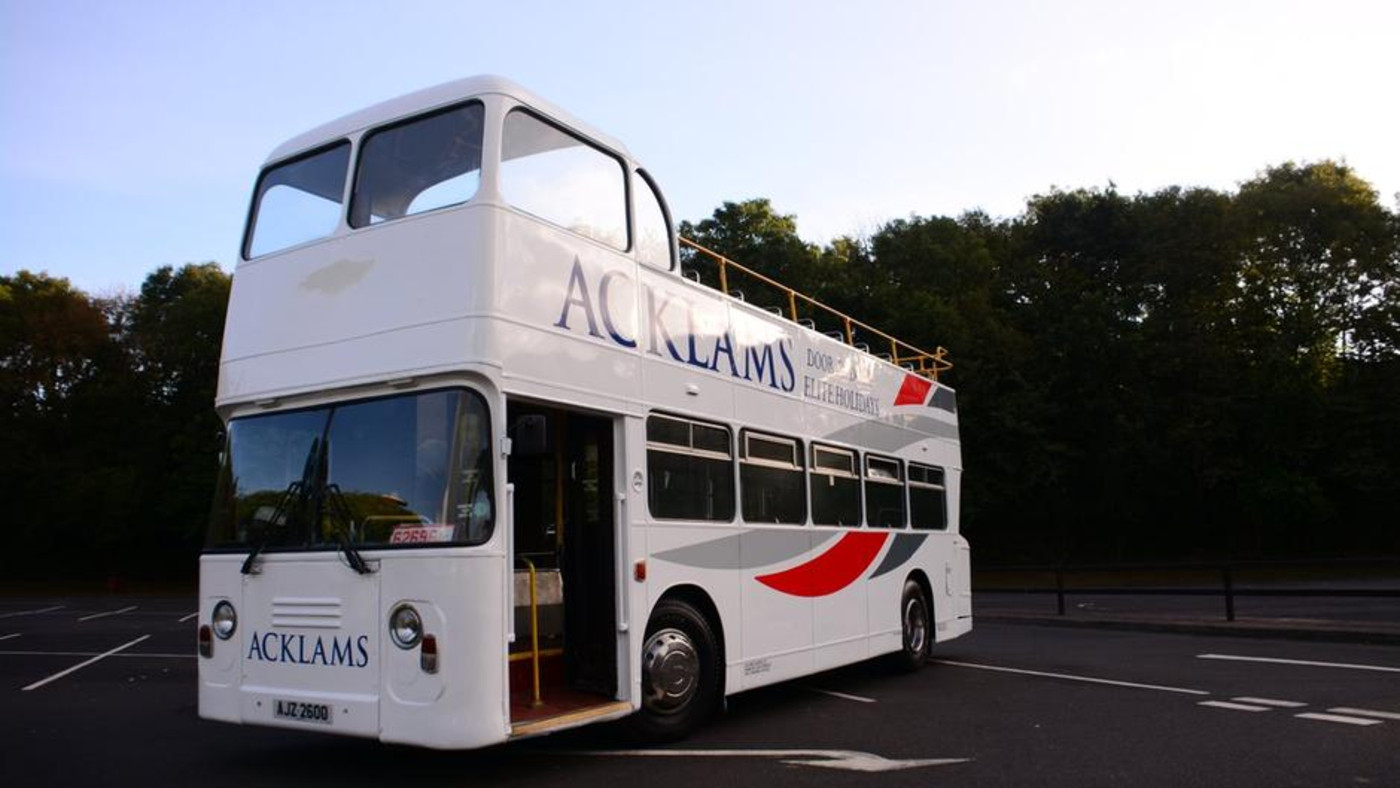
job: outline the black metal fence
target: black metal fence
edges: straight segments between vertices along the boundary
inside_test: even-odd
[[[1028,565],[976,567],[975,577],[981,580],[992,574],[1053,576],[1054,586],[1015,585],[975,587],[973,592],[1056,594],[1058,615],[1064,616],[1066,595],[1217,596],[1222,597],[1226,621],[1235,621],[1235,599],[1242,597],[1400,598],[1400,557],[1358,559],[1267,560],[1216,562]],[[1173,585],[1109,585],[1074,583],[1075,580],[1105,574],[1130,575],[1138,582],[1161,576]],[[1392,584],[1387,587],[1338,587],[1314,584],[1306,576],[1310,574],[1330,575],[1327,581],[1335,582],[1343,572],[1349,581],[1358,578],[1379,579]],[[1212,577],[1216,581],[1209,584],[1180,584],[1181,577],[1191,574]],[[1273,577],[1241,587],[1241,575],[1265,573]],[[1296,583],[1305,581],[1310,583],[1307,587],[1260,584]]]

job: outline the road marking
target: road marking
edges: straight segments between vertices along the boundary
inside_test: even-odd
[[[1231,700],[1241,703],[1280,708],[1298,708],[1307,707],[1307,703],[1274,699],[1250,697],[1236,697]]]
[[[14,633],[0,636],[0,641],[8,640],[19,637],[23,633]]]
[[[150,635],[144,635],[83,662],[22,688],[22,691],[31,691],[97,662],[106,657],[114,655],[151,637]]]
[[[1293,716],[1300,718],[1361,726],[1382,724],[1381,720],[1320,713],[1301,713]]]
[[[54,657],[90,657],[99,656],[98,652],[52,651],[4,650],[0,650],[0,656],[31,656]],[[197,655],[193,653],[142,652],[127,652],[111,655],[120,658],[164,658],[193,659]]]
[[[1223,701],[1213,701],[1201,701],[1196,705],[1218,708],[1242,711],[1257,712],[1263,712],[1271,710],[1268,707]]]
[[[138,606],[134,605],[118,610],[102,612],[79,618],[79,622],[87,621],[108,616],[120,615],[137,609]]]
[[[1204,659],[1269,663],[1321,667],[1327,667],[1362,670],[1400,673],[1400,668],[1386,666],[1346,663],[1339,663],[1292,659],[1244,656],[1221,654],[1198,654],[1197,658]]]
[[[998,666],[961,662],[941,659],[933,661],[941,664],[978,669],[1061,679],[1067,680],[1126,687],[1195,695],[1210,695],[1208,691],[1137,683],[1083,676],[1012,668]]]
[[[838,692],[815,687],[808,686],[803,688],[809,691],[831,696],[834,697],[864,703],[877,703],[875,699]]]
[[[65,605],[54,606],[36,610],[16,611],[0,614],[0,618],[7,618],[21,616],[41,614],[58,610],[63,609]]]
[[[1346,707],[1336,707],[1327,709],[1330,712],[1347,715],[1352,715],[1400,721],[1400,713],[1384,711],[1380,711]]]
[[[878,755],[857,751],[827,750],[647,750],[580,751],[565,751],[558,754],[570,756],[607,757],[665,757],[778,758],[783,764],[811,766],[865,772],[894,771],[922,767],[947,765],[969,762],[970,758],[916,759],[888,759]]]
[[[183,623],[193,618],[197,617],[200,613],[196,612],[187,615],[179,619],[179,623]]]

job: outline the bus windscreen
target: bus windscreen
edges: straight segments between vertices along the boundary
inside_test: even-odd
[[[361,548],[406,545],[485,543],[492,533],[493,511],[488,409],[480,396],[467,390],[453,389],[233,419],[230,424],[207,546],[211,550],[333,550],[347,543]]]

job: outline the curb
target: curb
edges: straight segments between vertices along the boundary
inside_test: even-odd
[[[1400,631],[1390,632],[1346,628],[1342,629],[1289,626],[1259,623],[1186,621],[1153,621],[1118,619],[1077,619],[1054,617],[974,613],[973,622],[1039,626],[1080,628],[1236,637],[1382,645],[1400,645]]]

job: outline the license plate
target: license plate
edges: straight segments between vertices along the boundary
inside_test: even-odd
[[[323,724],[329,724],[333,721],[330,704],[310,703],[291,700],[277,700],[274,704],[274,717],[282,719]]]

